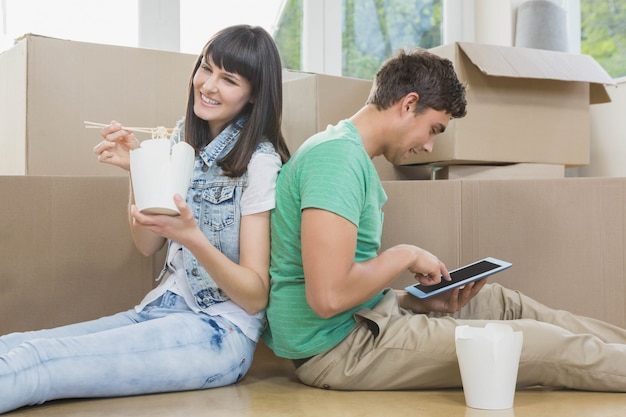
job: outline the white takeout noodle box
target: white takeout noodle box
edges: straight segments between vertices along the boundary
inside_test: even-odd
[[[455,343],[466,403],[468,407],[479,409],[499,410],[513,408],[519,362],[523,340],[523,332],[514,330],[508,324],[489,323],[482,327],[458,326],[455,330]]]
[[[157,214],[176,215],[180,214],[173,200],[174,195],[178,194],[185,198],[192,177],[195,153],[193,147],[185,142],[174,143],[171,139],[160,138],[142,141],[139,148],[130,151],[130,169],[136,207],[140,212],[150,214]]]

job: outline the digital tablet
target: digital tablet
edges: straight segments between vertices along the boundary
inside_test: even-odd
[[[432,285],[425,285],[418,283],[405,288],[409,293],[419,298],[427,298],[451,289],[463,286],[468,283],[496,273],[511,267],[511,263],[491,257],[488,257],[483,259],[450,271],[451,281],[447,281],[443,277],[440,283]]]

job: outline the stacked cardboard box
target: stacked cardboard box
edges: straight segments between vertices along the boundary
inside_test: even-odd
[[[0,97],[0,111],[4,116],[0,131],[0,175],[121,175],[119,170],[104,164],[97,164],[92,150],[100,139],[98,131],[85,129],[84,120],[107,123],[114,119],[130,126],[172,126],[185,113],[187,85],[196,56],[152,50],[70,41],[27,34],[11,49],[0,55],[0,71],[6,75]],[[311,135],[355,112],[365,103],[372,81],[292,71],[283,71],[284,94],[283,131],[293,151]]]
[[[351,116],[364,106],[372,85],[372,81],[311,73],[291,71],[283,71],[283,132],[288,143],[289,148],[293,152],[307,139],[314,134],[325,129],[330,124],[335,124],[341,120]]]
[[[451,269],[488,256],[493,256],[513,263],[513,267],[489,279],[518,290],[554,308],[563,309],[604,320],[622,327],[626,324],[626,178],[565,178],[561,179],[508,180],[392,181],[382,182],[389,199],[384,207],[385,221],[383,236],[383,249],[402,243],[418,245],[436,255]],[[402,288],[415,282],[413,276],[407,271],[396,280],[393,287]]]
[[[186,104],[186,91],[195,59],[194,55],[63,40],[27,34],[12,48],[0,55],[0,72],[3,76],[0,98],[0,112],[2,119],[0,126],[0,175],[102,175],[117,176],[122,174],[119,169],[105,164],[94,163],[95,159],[92,149],[101,140],[98,130],[85,128],[84,121],[107,123],[115,119],[129,126],[170,127],[183,115]],[[138,134],[140,140],[151,136]]]
[[[0,70],[6,75],[0,100],[0,111],[5,115],[0,130],[0,192],[3,196],[0,249],[8,261],[0,276],[3,311],[11,311],[10,306],[28,298],[38,311],[61,311],[53,324],[84,319],[130,307],[150,288],[162,260],[162,254],[147,260],[135,251],[126,226],[127,179],[118,177],[120,170],[97,163],[91,150],[100,138],[96,131],[85,130],[83,120],[106,122],[113,118],[141,126],[172,125],[182,114],[185,104],[185,91],[194,56],[66,41],[29,35],[13,49],[0,56]],[[624,325],[626,197],[626,179],[521,179],[485,180],[414,181],[433,177],[428,161],[418,161],[424,165],[392,166],[380,156],[374,159],[389,198],[385,211],[384,248],[399,243],[413,243],[434,252],[451,268],[486,255],[513,261],[514,267],[495,278],[548,304]],[[455,52],[458,71],[469,79],[469,116],[452,122],[448,138],[440,137],[430,157],[461,161],[474,158],[508,162],[510,155],[525,155],[535,163],[560,166],[582,164],[587,161],[589,107],[590,91],[604,91],[603,82],[523,79],[485,74],[467,57],[476,53],[470,46],[457,44],[446,48]],[[292,151],[312,134],[356,112],[366,102],[371,81],[286,71],[284,75],[284,130]],[[94,299],[75,301],[85,308],[64,310],[54,306],[55,293],[88,287]],[[498,120],[497,134],[506,145],[480,145]],[[406,273],[394,285],[399,288],[413,281]],[[29,318],[11,318],[13,324],[29,327]],[[481,151],[480,157],[469,154],[464,142]],[[532,143],[531,149],[514,147],[519,142]],[[541,161],[541,155],[551,155],[550,161]],[[549,124],[557,122],[560,127],[553,131]],[[576,132],[564,126],[565,122],[576,127]],[[550,117],[541,121],[537,112]],[[74,230],[83,231],[76,240]]]
[[[524,178],[528,179],[535,178],[561,178],[565,177],[565,169],[564,165],[533,163],[519,163],[515,164],[491,165],[448,165],[441,167],[433,167],[432,173],[433,179],[501,179]]]
[[[385,222],[382,240],[382,250],[400,243],[414,244],[432,252],[451,269],[489,255],[513,262],[512,268],[489,279],[521,291],[551,306],[626,326],[626,178],[567,178],[561,179],[511,180],[383,181],[388,200],[384,208]],[[123,177],[23,176],[4,177],[0,178],[0,212],[0,250],[6,261],[0,272],[0,332],[35,328],[43,323],[50,326],[94,318],[133,307],[152,286],[162,264],[163,254],[148,259],[138,254],[129,235],[126,210],[128,183]],[[392,285],[400,289],[414,282],[410,272],[404,272]],[[31,305],[32,315],[14,317],[11,313],[26,301]],[[57,303],[69,294],[76,294],[71,305]]]
[[[43,326],[49,327],[91,319],[131,308],[149,291],[162,264],[157,257],[148,258],[140,255],[135,248],[130,235],[127,218],[128,180],[123,177],[100,176],[96,177],[54,176],[0,176],[0,252],[4,260],[0,275],[0,335],[12,331],[35,330]],[[28,305],[29,314],[16,315],[12,312],[24,310],[24,304]]]
[[[461,81],[467,85],[468,113],[466,117],[451,121],[446,132],[439,137],[432,153],[415,155],[407,160],[405,164],[428,163],[534,163],[557,164],[568,166],[581,166],[589,163],[590,131],[590,104],[610,102],[605,85],[614,84],[613,80],[591,56],[542,50],[467,43],[457,43],[433,48],[433,52],[452,61]]]
[[[106,123],[116,118],[128,125],[155,127],[160,125],[171,126],[183,115],[186,101],[186,90],[195,55],[61,40],[28,34],[13,48],[0,55],[0,68],[6,76],[0,96],[0,111],[4,116],[0,131],[0,175],[120,175],[118,170],[103,164],[94,164],[92,149],[99,140],[98,131],[84,129],[83,120]],[[462,43],[436,47],[432,51],[452,60],[462,81],[468,85],[468,114],[465,118],[451,121],[449,128],[437,141],[433,153],[416,155],[406,160],[405,165],[426,164],[433,166],[467,164],[536,163],[569,166],[586,165],[589,161],[589,104],[609,101],[604,85],[614,81],[588,56],[546,51]],[[372,81],[290,71],[284,71],[284,132],[293,150],[314,133],[356,112],[365,103]],[[423,178],[423,170],[419,170],[417,178]]]
[[[615,82],[590,56],[548,51],[475,44],[457,43],[431,49],[433,52],[450,59],[454,64],[462,82],[467,85],[468,115],[462,119],[452,120],[446,132],[437,138],[433,153],[414,155],[406,160],[403,167],[391,167],[379,157],[374,160],[382,179],[443,179],[467,177],[478,178],[556,178],[565,176],[565,168],[589,164],[590,155],[590,104],[610,102],[605,86]],[[369,81],[314,74],[292,72],[285,75],[285,133],[293,150],[310,135],[343,118],[350,117],[364,104],[371,86]]]

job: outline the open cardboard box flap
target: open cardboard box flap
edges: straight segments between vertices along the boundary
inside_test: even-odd
[[[610,97],[605,89],[605,85],[616,85],[614,80],[590,55],[564,53],[560,52],[518,47],[509,47],[471,43],[459,42],[458,46],[466,55],[470,61],[486,75],[502,77],[547,79],[564,81],[585,82],[590,83],[590,104],[611,102]]]

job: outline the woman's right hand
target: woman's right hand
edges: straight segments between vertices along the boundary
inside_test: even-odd
[[[97,161],[117,166],[128,171],[130,170],[130,151],[139,147],[139,142],[132,132],[123,129],[123,125],[113,120],[110,124],[101,129],[101,135],[104,140],[94,147],[94,151],[98,156]]]

